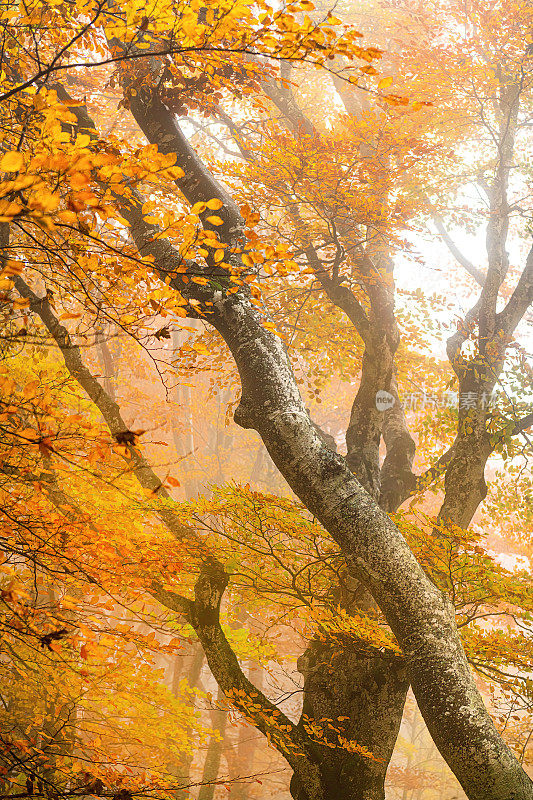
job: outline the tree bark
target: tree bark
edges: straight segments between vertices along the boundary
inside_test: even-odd
[[[377,657],[354,646],[339,646],[338,642],[326,642],[314,640],[298,662],[298,669],[306,677],[301,727],[310,719],[322,729],[324,735],[317,740],[327,798],[345,798],[349,800],[384,800],[386,773],[399,732],[408,685],[405,667],[401,658]],[[291,782],[291,794],[295,800],[309,800],[295,775]],[[366,747],[372,755],[372,759],[352,753],[341,739]]]
[[[282,341],[263,326],[264,314],[252,304],[247,289],[226,296],[183,284],[176,270],[183,260],[170,248],[152,240],[150,230],[143,221],[138,203],[122,209],[132,226],[132,233],[142,255],[153,255],[162,275],[172,275],[171,282],[183,295],[214,304],[205,308],[207,318],[227,341],[241,375],[242,397],[234,416],[239,425],[257,430],[278,469],[301,500],[330,533],[378,603],[401,646],[408,665],[408,673],[417,701],[435,743],[472,800],[530,800],[533,796],[533,784],[497,732],[477,690],[458,636],[452,604],[428,579],[395,526],[360,485],[341,458],[328,449],[316,433],[305,410]],[[169,130],[166,140],[167,152],[173,137]],[[158,124],[150,126],[157,140]],[[174,144],[179,146],[179,135],[174,137]]]
[[[130,202],[122,198],[122,214],[130,221],[132,234],[142,256],[153,255],[158,273],[187,298],[196,300],[196,313],[203,313],[225,339],[235,359],[241,377],[242,397],[234,419],[241,425],[259,432],[275,464],[299,498],[333,536],[354,571],[376,599],[403,651],[410,680],[421,711],[435,743],[472,800],[530,800],[533,796],[533,785],[498,734],[476,688],[456,630],[454,610],[447,598],[429,581],[394,524],[365,491],[340,456],[332,452],[319,437],[306,412],[281,340],[264,327],[264,313],[253,304],[246,286],[231,294],[181,281],[180,271],[184,259],[169,244],[153,238],[154,228],[143,221],[140,202],[132,190]],[[226,193],[211,179],[183,145],[184,137],[161,104],[154,109],[143,108],[144,119],[156,144],[160,141],[164,152],[178,152],[178,164],[184,164],[185,177],[181,182],[185,195],[195,201],[219,196],[228,206],[225,223],[229,242],[237,242],[240,235],[238,221],[234,225]],[[253,692],[239,676],[208,614],[205,625],[200,618],[205,609],[199,604],[192,617],[216,678],[225,692],[233,687],[227,675]],[[302,742],[303,756],[288,751],[285,757],[303,779],[308,798],[323,798],[323,777],[307,745]],[[204,198],[200,184],[208,182],[210,191]],[[255,721],[260,730],[265,727],[259,717]],[[238,262],[237,252],[229,257]],[[215,274],[209,265],[207,275]],[[292,725],[292,736],[298,738]]]
[[[472,800],[533,798],[533,785],[497,732],[477,690],[460,643],[451,603],[427,578],[395,526],[362,488],[342,459],[325,447],[308,420],[281,342],[263,327],[260,313],[242,293],[216,302],[212,321],[228,343],[239,369],[242,385],[242,399],[234,415],[237,423],[259,432],[272,458],[294,491],[331,534],[380,606],[404,653],[409,677],[421,711],[436,744]]]

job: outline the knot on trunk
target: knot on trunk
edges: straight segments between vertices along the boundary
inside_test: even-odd
[[[229,577],[220,562],[214,558],[208,557],[203,563],[201,572],[195,586],[194,614],[199,624],[203,626],[215,623],[218,621],[222,598],[229,581]]]
[[[256,429],[255,420],[255,416],[251,404],[242,396],[240,401],[234,412],[234,420],[236,424],[245,429]]]

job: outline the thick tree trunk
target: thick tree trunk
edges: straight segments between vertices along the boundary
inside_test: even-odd
[[[395,526],[360,485],[343,460],[326,446],[312,425],[301,400],[286,353],[279,338],[264,328],[261,311],[251,303],[246,288],[233,295],[183,282],[180,277],[183,261],[178,251],[153,235],[158,232],[142,219],[142,200],[132,192],[132,201],[122,202],[122,214],[130,221],[132,234],[142,256],[152,255],[160,275],[185,296],[198,302],[191,313],[204,313],[224,337],[239,368],[243,394],[234,419],[244,427],[256,429],[261,436],[272,459],[290,486],[334,538],[354,571],[377,600],[402,649],[408,673],[420,709],[437,746],[472,800],[532,800],[533,785],[498,734],[475,686],[458,636],[452,604],[428,579]],[[160,144],[164,152],[175,152],[186,176],[177,182],[190,202],[220,196],[225,207],[219,211],[223,221],[217,233],[229,244],[237,244],[242,234],[241,222],[233,203],[186,144],[174,120],[161,103],[151,103],[139,98],[140,108],[131,108],[150,141]],[[220,685],[230,692],[235,681],[252,693],[229,652],[226,659],[218,650],[225,642],[196,616],[194,623]],[[305,742],[300,753],[286,750],[287,760],[306,782],[308,796],[322,800],[326,789],[324,775]],[[509,315],[528,298],[520,296],[508,302]],[[240,256],[228,252],[227,259],[240,265]],[[254,722],[260,730],[267,730],[261,716]],[[287,720],[294,741],[298,734]],[[215,265],[208,265],[212,275],[217,275]],[[280,710],[265,706],[273,714]]]
[[[304,699],[301,726],[311,719],[323,732],[323,739],[317,738],[320,762],[327,798],[343,798],[347,800],[383,800],[385,796],[384,784],[387,768],[398,736],[408,685],[405,667],[400,659],[374,657],[371,653],[350,646],[342,647],[337,643],[314,640],[297,664],[305,678]],[[309,800],[295,775],[291,783],[291,793],[295,800]],[[372,754],[372,759],[350,751],[347,742],[354,742],[367,748]]]
[[[523,800],[533,798],[533,785],[497,732],[477,690],[460,643],[452,604],[427,578],[396,527],[371,499],[348,469],[344,461],[325,446],[310,423],[296,386],[282,343],[263,327],[260,314],[243,294],[216,301],[212,321],[225,338],[236,360],[242,383],[242,400],[234,416],[238,423],[259,432],[272,458],[294,491],[331,534],[382,609],[405,655],[409,677],[421,711],[436,744],[472,800]]]

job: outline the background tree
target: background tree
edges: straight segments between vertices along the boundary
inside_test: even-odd
[[[489,454],[525,430],[532,419],[519,408],[490,410],[486,401],[503,369],[510,339],[532,299],[531,258],[500,312],[497,303],[508,269],[504,254],[509,225],[508,183],[520,102],[527,94],[526,10],[515,19],[505,5],[497,9],[499,30],[507,30],[505,42],[490,38],[497,17],[472,8],[477,30],[447,41],[457,10],[443,5],[416,19],[427,48],[420,55],[407,40],[392,48],[362,47],[352,28],[335,37],[332,18],[308,18],[309,2],[278,12],[265,5],[257,24],[246,5],[117,9],[114,5],[11,9],[5,21],[6,145],[1,167],[15,176],[4,181],[3,224],[14,229],[10,243],[20,261],[6,263],[7,278],[29,266],[45,283],[15,279],[15,284],[61,349],[67,368],[101,411],[122,457],[150,497],[161,521],[178,540],[180,553],[199,574],[194,595],[190,581],[156,571],[152,592],[194,628],[221,691],[275,744],[295,772],[291,792],[298,799],[339,795],[381,797],[409,681],[434,740],[470,797],[530,797],[532,786],[493,726],[474,684],[457,634],[452,597],[461,626],[504,606],[492,599],[500,573],[483,560],[484,591],[475,595],[477,546],[464,530],[486,492],[483,474]],[[320,567],[303,596],[323,597],[329,632],[346,629],[344,637],[307,632],[308,650],[299,665],[306,678],[303,717],[296,725],[244,676],[218,615],[231,567],[219,537],[198,536],[206,512],[223,516],[221,509],[174,509],[161,479],[136,448],[139,433],[127,426],[109,389],[97,382],[53,307],[60,302],[64,319],[93,320],[100,339],[102,318],[142,342],[156,315],[204,319],[222,336],[238,368],[243,393],[234,417],[241,426],[256,430],[288,484],[332,536],[318,562],[325,563],[331,546],[337,569]],[[496,121],[487,124],[497,150],[490,163],[487,269],[480,298],[450,341],[449,354],[463,402],[456,420],[444,417],[456,440],[422,476],[412,472],[414,445],[399,398],[410,358],[396,362],[402,332],[394,311],[393,270],[395,252],[405,247],[407,220],[433,213],[431,181],[444,181],[442,154],[453,140],[462,148],[479,121],[468,102],[484,95]],[[346,460],[335,454],[300,399],[287,351],[271,320],[297,307],[282,324],[296,330],[302,315],[297,296],[315,296],[318,285],[333,306],[332,331],[351,324],[362,341],[342,366],[348,372],[363,349],[361,376],[348,427]],[[208,150],[202,162],[176,121],[175,112],[193,116],[197,109],[227,125],[245,168],[219,164]],[[445,499],[430,537],[427,521],[395,525],[385,513],[444,473]],[[337,58],[332,81],[323,88],[334,116],[340,98],[346,111],[333,131],[301,107],[310,81],[305,64],[322,65]],[[110,81],[93,119],[56,77],[67,69],[75,82]],[[462,106],[451,102],[463,75],[453,68],[466,43],[481,43],[482,65],[473,46],[465,85],[477,81]],[[365,86],[383,49],[389,49],[391,69],[406,82],[400,93],[390,92],[391,76]],[[528,645],[518,638],[510,652],[487,647],[489,663],[503,659],[520,668]],[[456,80],[435,102],[432,80],[443,63]],[[109,105],[120,97],[139,128],[123,117],[109,125]],[[312,308],[299,343],[303,352],[318,338]],[[511,583],[507,603],[528,612],[522,585]],[[313,380],[327,373],[337,348],[327,345]],[[12,68],[16,32],[26,37],[25,59]],[[71,30],[70,47],[56,45],[54,23]],[[54,439],[40,431],[29,442],[54,453]],[[385,414],[375,402],[378,391],[390,394],[395,402]],[[204,336],[205,355],[223,353],[220,342]],[[456,586],[467,570],[475,579],[462,598]],[[292,565],[283,565],[299,602],[303,602]],[[429,80],[424,93],[417,81],[422,56]],[[323,722],[348,716],[348,725],[326,731]],[[241,202],[239,208],[216,177],[219,172]],[[507,69],[493,80],[494,64],[505,56]],[[425,573],[406,546],[399,529],[407,535]],[[278,501],[269,497],[261,509],[261,520]],[[296,530],[281,535],[289,554]],[[300,65],[297,92],[290,64]],[[111,75],[102,67],[111,60],[120,66]],[[315,557],[304,550],[307,576]],[[314,547],[322,534],[313,529],[308,540]],[[246,564],[246,539],[236,537]],[[169,331],[165,325],[154,332],[159,342]],[[387,452],[381,464],[380,441]]]

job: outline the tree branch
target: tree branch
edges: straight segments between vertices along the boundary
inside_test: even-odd
[[[129,432],[118,405],[106,392],[102,386],[83,363],[79,347],[73,343],[68,331],[57,319],[46,296],[41,298],[36,295],[20,276],[14,276],[13,281],[18,292],[24,297],[30,300],[30,310],[39,316],[41,320],[60,349],[68,372],[78,383],[99,410],[111,434],[117,441],[121,439],[121,435]],[[167,500],[173,500],[159,478],[150,466],[140,451],[133,443],[122,442],[128,453],[127,462],[140,485],[158,497]],[[203,546],[193,530],[181,523],[178,515],[170,507],[157,508],[157,513],[173,535],[179,539],[193,539],[197,545]]]
[[[529,307],[533,302],[533,246],[529,252],[526,260],[526,264],[513,293],[507,304],[504,308],[497,316],[497,330],[502,332],[505,337],[509,337],[514,331]]]
[[[252,302],[247,285],[225,297],[211,287],[202,287],[202,298],[213,304],[208,319],[228,343],[241,377],[242,397],[234,416],[237,423],[258,431],[275,463],[293,490],[329,532],[376,599],[404,653],[414,694],[435,742],[472,800],[501,800],[503,787],[509,787],[516,800],[531,798],[531,782],[497,732],[473,680],[456,628],[453,607],[426,575],[395,525],[368,495],[348,469],[343,459],[326,447],[314,429],[304,407],[284,345],[278,337],[264,326],[265,312]],[[134,236],[144,252],[152,253],[156,259],[155,270],[167,276],[174,261],[181,260],[175,248],[148,241],[146,227],[136,225],[141,211],[132,208]],[[206,579],[206,599],[199,595],[199,612],[207,605],[207,631],[202,635],[213,636],[213,669],[217,669],[217,648],[225,646],[213,622],[213,597],[218,606],[225,578],[216,574]],[[174,284],[188,299],[201,288],[181,281],[177,275]]]
[[[153,582],[149,593],[162,605],[184,616],[196,632],[204,649],[209,665],[218,684],[231,701],[272,743],[286,759],[306,788],[310,799],[323,800],[319,771],[311,755],[312,744],[307,734],[295,725],[256,689],[244,675],[220,625],[219,618],[220,603],[229,578],[219,563],[212,557],[207,557],[195,588],[195,601],[190,600]],[[79,349],[72,341],[67,329],[58,322],[46,297],[40,299],[18,275],[14,280],[19,293],[30,300],[30,309],[40,317],[61,350],[67,368],[100,411],[113,435],[127,431],[118,406],[107,394],[93,375],[83,364]],[[153,491],[154,485],[159,496],[171,499],[168,493],[136,447],[130,444],[126,446],[135,465],[133,471],[142,486]],[[156,511],[172,533],[179,538],[191,539],[205,551],[204,547],[192,529],[182,525],[173,509],[161,508]]]
[[[280,83],[274,80],[263,80],[261,85],[264,92],[274,104],[288,122],[295,135],[304,134],[308,136],[315,136],[317,132],[314,126],[307,116],[301,110],[296,101],[290,82],[290,65],[285,62],[281,62],[281,66],[282,74]]]
[[[363,307],[350,289],[331,278],[323,265],[313,244],[309,244],[305,249],[306,258],[315,275],[331,302],[343,311],[352,323],[364,342],[368,339],[370,332],[370,323]]]
[[[486,275],[472,263],[459,249],[447,231],[445,227],[441,216],[433,211],[432,216],[436,228],[439,234],[453,256],[456,260],[476,281],[482,287],[484,284]]]
[[[499,73],[499,100],[500,122],[497,143],[497,160],[493,183],[489,190],[489,216],[486,233],[486,245],[488,261],[488,270],[482,287],[478,317],[479,323],[479,351],[484,356],[495,334],[497,301],[500,288],[506,276],[509,264],[506,246],[509,224],[508,182],[513,158],[516,129],[522,87],[521,82],[515,83]]]
[[[298,776],[310,800],[324,800],[319,768],[312,754],[312,743],[308,735],[287,717],[256,688],[244,674],[220,624],[220,606],[229,578],[220,563],[215,558],[209,558],[204,563],[195,588],[195,600],[188,602],[185,612],[186,619],[195,631],[203,647],[211,671],[225,696],[276,748],[284,757]],[[172,592],[157,589],[155,595],[159,601],[174,611],[184,609],[183,598],[173,596]]]

